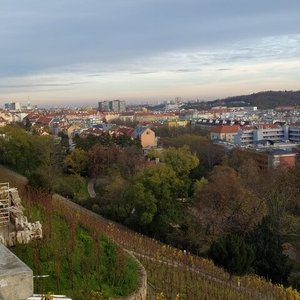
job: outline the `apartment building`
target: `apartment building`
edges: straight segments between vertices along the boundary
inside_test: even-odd
[[[104,112],[122,112],[126,110],[126,102],[123,100],[113,100],[111,101],[106,101],[98,102],[98,110]]]

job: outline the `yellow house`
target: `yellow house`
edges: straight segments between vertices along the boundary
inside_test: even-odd
[[[133,137],[135,138],[139,138],[142,146],[142,148],[147,148],[156,147],[157,145],[156,137],[155,136],[155,132],[149,128],[147,127],[140,126],[136,127],[133,133]]]

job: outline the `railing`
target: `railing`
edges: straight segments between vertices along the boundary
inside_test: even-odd
[[[8,225],[10,221],[10,216],[9,209],[10,205],[9,194],[9,183],[0,183],[0,227],[3,227]]]

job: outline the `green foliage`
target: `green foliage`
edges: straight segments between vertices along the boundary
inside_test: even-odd
[[[76,144],[76,148],[79,148],[83,150],[87,151],[97,144],[108,147],[108,146],[117,145],[121,147],[134,146],[132,145],[140,147],[140,143],[139,140],[135,140],[128,136],[124,135],[116,136],[112,136],[107,133],[100,136],[96,136],[92,134],[89,134],[86,138],[82,138],[77,135],[74,138],[74,143]]]
[[[273,220],[269,217],[265,217],[259,225],[251,232],[247,236],[247,241],[252,244],[253,248],[255,251],[255,260],[253,264],[254,269],[256,274],[263,276],[272,280],[273,282],[286,284],[291,270],[291,266],[288,262],[287,256],[283,254],[282,241],[281,237],[278,233],[278,222],[275,220]]]
[[[92,237],[90,233],[83,228],[67,222],[62,217],[54,216],[52,224],[52,233],[50,239],[46,241],[36,241],[27,245],[17,245],[11,249],[16,255],[32,268],[35,275],[41,275],[46,274],[50,276],[46,278],[36,278],[34,282],[35,291],[39,293],[46,293],[50,291],[60,294],[65,294],[71,297],[75,300],[85,300],[89,294],[95,298],[91,299],[107,299],[111,297],[118,297],[130,294],[136,289],[138,282],[138,270],[136,262],[126,255],[112,242],[103,236],[99,237]]]
[[[64,164],[69,170],[71,172],[75,174],[86,174],[87,170],[88,160],[88,155],[86,151],[79,149],[75,149],[70,153],[68,154],[64,160]]]
[[[1,129],[0,134],[3,134],[0,138],[0,162],[9,166],[22,174],[34,179],[32,183],[41,183],[43,186],[48,185],[57,173],[62,168],[62,152],[59,143],[50,136],[40,136],[34,135],[20,128],[7,126],[7,127]],[[37,176],[43,176],[42,180],[38,180]],[[43,182],[48,180],[48,183]]]
[[[171,230],[172,226],[179,225],[183,222],[183,217],[186,206],[186,204],[179,200],[179,199],[187,196],[187,187],[182,179],[178,177],[173,169],[167,165],[160,165],[156,166],[148,167],[134,177],[130,188],[125,196],[124,203],[127,213],[126,222],[133,225],[148,225],[143,229],[147,232],[162,237]]]
[[[157,152],[157,158],[158,156],[161,160],[163,162],[169,166],[175,171],[177,175],[182,176],[187,176],[191,170],[197,167],[199,163],[199,159],[193,154],[191,152],[188,146],[184,146],[182,147],[177,149],[173,147],[170,147],[160,152]],[[155,156],[155,153],[151,154]]]
[[[72,199],[76,202],[81,202],[85,200],[89,197],[87,189],[87,179],[81,176],[77,175],[60,175],[62,176],[58,176],[53,180],[52,185],[53,191],[66,197]]]
[[[242,275],[248,273],[251,269],[251,265],[254,259],[254,252],[251,246],[247,245],[244,239],[237,235],[228,235],[212,243],[209,253],[209,256],[213,259],[216,264],[223,267],[231,274]]]
[[[215,165],[221,164],[225,154],[225,151],[223,147],[218,145],[214,145],[207,136],[202,136],[194,134],[184,134],[180,135],[170,138],[162,138],[162,142],[165,147],[172,147],[179,148],[184,146],[188,146],[190,148],[191,152],[196,154],[201,163],[197,168],[193,170],[194,176],[199,179],[200,178],[207,175],[209,171],[211,171]]]
[[[132,210],[128,212],[129,216],[127,222],[134,224],[138,226],[143,226],[147,225],[151,223],[157,211],[157,200],[154,196],[151,191],[146,189],[142,183],[137,182],[131,186],[126,194],[126,203],[130,204],[128,208]]]

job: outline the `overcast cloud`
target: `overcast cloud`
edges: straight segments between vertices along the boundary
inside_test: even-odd
[[[280,0],[180,0],[54,0],[48,1],[32,0],[12,1],[0,0],[0,99],[24,101],[29,97],[36,103],[57,102],[96,103],[96,100],[118,98],[130,100],[146,100],[169,99],[175,97],[209,99],[236,94],[269,89],[298,89],[300,58],[300,0]]]

